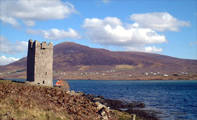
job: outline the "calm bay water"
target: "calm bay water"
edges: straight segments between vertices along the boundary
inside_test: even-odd
[[[197,80],[193,80],[189,81],[184,80],[170,81],[171,80],[165,81],[158,80],[152,81],[115,81],[107,80],[109,81],[103,80],[70,80],[68,81],[72,90],[79,91],[89,94],[92,94],[104,96],[105,98],[118,99],[126,101],[140,101],[145,103],[147,108],[161,112],[162,113],[157,115],[163,120],[197,120]]]

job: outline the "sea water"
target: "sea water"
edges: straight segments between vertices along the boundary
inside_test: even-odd
[[[68,80],[68,84],[69,83],[72,90],[79,91],[83,92],[87,94],[91,94],[103,96],[106,98],[115,99],[117,99],[130,102],[134,101],[138,101],[143,102],[146,104],[146,109],[153,110],[159,112],[158,117],[163,120],[197,120],[197,80],[168,80],[162,81],[162,80],[140,81],[126,81],[98,80]]]

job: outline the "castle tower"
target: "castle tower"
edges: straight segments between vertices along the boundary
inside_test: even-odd
[[[44,85],[49,86],[53,86],[53,44],[51,43],[47,44],[46,42],[38,43],[40,42],[36,41],[29,40],[28,45],[27,65],[27,81],[32,82],[33,82],[36,84]]]

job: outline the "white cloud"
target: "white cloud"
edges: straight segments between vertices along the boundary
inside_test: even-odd
[[[0,14],[0,19],[2,22],[10,24],[14,26],[18,26],[19,24],[14,18],[10,17],[2,16]]]
[[[163,31],[167,30],[172,31],[178,31],[180,27],[188,26],[190,25],[189,22],[178,20],[178,19],[174,17],[170,14],[166,12],[153,12],[153,13],[137,14],[132,14],[130,17],[130,19],[136,22],[141,27],[149,28],[157,31]]]
[[[164,50],[162,48],[158,48],[154,46],[129,46],[131,47],[126,47],[125,46],[126,50],[131,51],[138,51],[143,52],[156,53],[162,52]]]
[[[158,48],[154,46],[147,46],[149,47],[145,47],[145,52],[162,52],[163,49],[162,48]]]
[[[0,36],[0,53],[9,54],[14,54],[26,51],[27,49],[28,43],[25,41],[18,41],[14,43],[13,43],[9,41],[5,38],[2,36]]]
[[[20,59],[18,58],[8,57],[4,56],[0,56],[0,65],[7,65],[8,64],[16,61]]]
[[[59,19],[63,19],[67,17],[71,14],[76,12],[76,11],[73,5],[68,2],[64,2],[60,0],[9,0],[5,1],[1,0],[0,15],[0,20],[7,23],[14,25],[18,24],[17,19],[20,19],[24,21],[24,23],[31,26],[35,24],[34,22],[37,20],[42,20]]]
[[[69,28],[66,32],[65,30],[61,30],[54,28],[53,28],[49,30],[27,30],[27,33],[31,34],[35,34],[40,35],[46,39],[53,40],[59,40],[67,38],[78,39],[80,38],[80,36],[76,31],[71,28]]]
[[[35,22],[31,20],[24,20],[23,22],[28,26],[34,26],[35,24]]]
[[[154,31],[154,30],[147,28],[141,28],[136,24],[124,26],[122,22],[118,18],[114,17],[107,17],[103,19],[94,18],[88,19],[90,18],[85,19],[83,26],[85,29],[87,33],[87,37],[94,42],[103,45],[115,46],[127,48],[129,47],[131,48],[144,47],[145,45],[152,44],[159,44],[167,42],[167,41],[164,35],[161,35]],[[158,49],[152,48],[152,51],[159,51]],[[150,48],[147,48],[147,50],[151,51]]]

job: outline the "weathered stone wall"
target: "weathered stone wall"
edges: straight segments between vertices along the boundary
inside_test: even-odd
[[[53,86],[53,51],[53,44],[51,43],[48,44],[45,42],[40,43],[37,41],[32,42],[30,39],[28,49],[27,66],[27,81],[34,81],[34,83],[49,86]]]
[[[28,48],[27,63],[27,81],[29,81],[33,82],[34,80],[34,67],[35,69],[34,64],[35,58],[34,60],[35,56],[35,49],[33,49],[33,44],[32,40],[29,40],[28,44]]]

